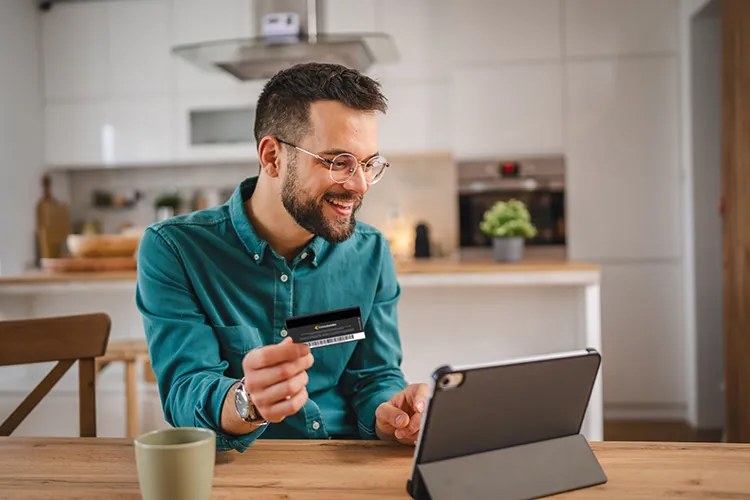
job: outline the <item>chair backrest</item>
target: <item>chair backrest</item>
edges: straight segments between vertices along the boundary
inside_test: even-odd
[[[95,358],[105,353],[111,328],[111,321],[108,315],[101,313],[80,315],[19,320],[0,321],[0,366],[19,365],[44,362],[59,361],[56,365],[9,417],[0,426],[0,436],[9,436],[48,393],[77,360],[79,364],[79,412],[81,437],[96,437]]]

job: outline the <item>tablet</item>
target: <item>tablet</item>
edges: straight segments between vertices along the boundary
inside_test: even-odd
[[[430,385],[430,394],[415,449],[412,472],[407,484],[407,492],[414,498],[429,498],[417,467],[424,464],[505,448],[579,434],[600,365],[602,356],[594,349],[589,349],[507,360],[501,362],[466,366],[442,366],[434,371]]]

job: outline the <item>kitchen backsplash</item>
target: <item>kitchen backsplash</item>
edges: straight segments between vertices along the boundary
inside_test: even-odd
[[[95,228],[100,232],[116,233],[126,226],[145,227],[158,219],[155,205],[156,199],[165,194],[177,194],[183,203],[179,213],[186,213],[206,205],[211,206],[225,202],[239,182],[258,173],[257,163],[235,165],[163,167],[58,172],[53,175],[54,195],[70,204],[74,233]],[[415,229],[417,224],[427,223],[433,253],[438,256],[453,256],[457,249],[458,237],[458,214],[455,161],[449,152],[436,152],[422,155],[390,156],[391,166],[384,178],[369,191],[357,216],[361,220],[378,228],[390,238],[395,257],[412,255]]]

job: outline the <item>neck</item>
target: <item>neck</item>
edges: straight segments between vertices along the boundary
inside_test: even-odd
[[[261,174],[258,179],[257,184],[252,196],[244,204],[247,215],[257,235],[268,243],[276,253],[288,260],[293,259],[299,252],[314,236],[299,226],[283,206],[280,193],[265,175]]]

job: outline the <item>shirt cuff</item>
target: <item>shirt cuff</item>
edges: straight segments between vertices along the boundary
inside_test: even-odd
[[[224,451],[235,450],[239,452],[243,452],[247,450],[260,435],[264,432],[268,425],[265,425],[247,434],[241,435],[236,435],[224,433],[221,429],[221,416],[223,409],[224,402],[230,390],[237,380],[227,377],[221,377],[217,384],[216,389],[206,402],[206,406],[199,409],[196,415],[195,424],[198,427],[204,427],[212,429],[216,434],[216,447],[217,451]],[[210,409],[210,413],[205,410]]]
[[[372,440],[379,439],[376,433],[376,421],[375,414],[379,405],[389,400],[395,394],[407,387],[406,381],[402,379],[394,379],[389,381],[388,385],[372,395],[363,403],[358,412],[358,428],[360,435],[363,439],[370,439]]]

